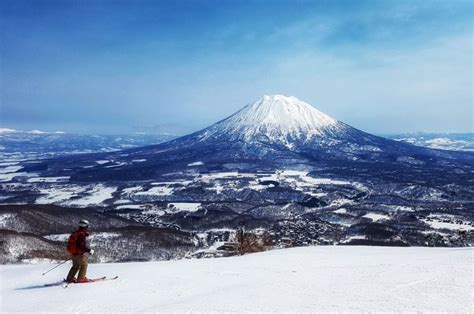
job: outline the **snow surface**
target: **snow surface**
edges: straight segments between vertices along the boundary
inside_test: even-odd
[[[95,241],[99,239],[107,239],[117,237],[121,236],[120,235],[119,233],[109,232],[97,232],[99,233],[94,233],[89,236],[88,241],[94,242]],[[55,241],[66,242],[70,235],[70,233],[66,234],[53,234],[44,236],[44,238]]]
[[[174,211],[184,211],[193,212],[198,211],[201,207],[201,203],[196,203],[176,202],[174,203],[169,203],[168,206],[172,206],[174,208],[170,208]]]
[[[17,132],[16,130],[8,128],[0,128],[0,134],[7,133],[12,133]]]
[[[199,166],[204,165],[204,162],[200,161],[198,161],[196,162],[190,163],[186,166]]]
[[[120,163],[116,163],[108,166],[105,166],[105,168],[112,168],[119,167],[129,164],[126,162],[118,162]]]
[[[364,235],[353,235],[348,237],[342,241],[340,242],[343,243],[348,243],[352,241],[353,240],[365,240],[368,238]]]
[[[391,217],[383,214],[373,213],[368,213],[361,217],[372,219],[371,220],[375,222],[382,220],[387,220],[391,219]]]
[[[37,173],[19,172],[14,172],[12,173],[0,173],[0,182],[7,182],[12,180],[13,178],[18,177],[35,177],[39,175]]]
[[[146,159],[133,159],[132,162],[137,163],[144,162],[148,160]]]
[[[4,214],[0,214],[0,228],[5,228],[6,230],[6,226],[10,225],[14,225],[15,223],[16,214],[8,213],[2,213]]]
[[[153,187],[146,191],[133,193],[135,194],[133,195],[140,196],[151,196],[155,195],[162,196],[172,195],[174,190],[174,189],[169,187],[163,186],[159,186],[157,187]]]
[[[235,115],[232,116],[227,122],[234,127],[253,127],[263,125],[280,128],[289,132],[294,131],[298,131],[318,133],[320,128],[330,125],[336,124],[338,121],[319,111],[310,105],[292,96],[289,97],[281,95],[266,95],[254,103],[245,107]]]
[[[293,96],[273,95],[265,95],[260,99],[253,103],[246,106],[231,116],[217,123],[205,130],[201,140],[225,134],[238,137],[243,136],[244,139],[249,140],[263,135],[267,138],[273,141],[285,142],[290,149],[292,145],[287,139],[297,139],[308,140],[314,136],[318,136],[326,133],[326,131],[334,131],[343,127],[342,124],[335,119],[321,112],[309,104],[300,100]]]
[[[440,138],[437,138],[429,140],[426,140],[426,143],[430,145],[430,147],[435,148],[445,148],[445,146],[451,145],[456,143],[456,141],[454,141],[448,138],[444,137]]]
[[[226,311],[243,312],[275,311],[282,312],[381,312],[472,312],[472,274],[473,250],[468,248],[396,248],[380,247],[328,246],[278,250],[238,257],[139,263],[89,265],[89,277],[119,275],[119,280],[82,285],[71,285],[65,290],[61,286],[42,288],[42,284],[55,282],[65,276],[69,268],[64,266],[43,276],[40,274],[53,266],[49,264],[0,266],[1,279],[1,295],[0,312],[172,312],[222,312]]]
[[[23,168],[24,167],[20,166],[15,165],[13,166],[8,166],[4,168],[0,168],[0,173],[2,174],[13,173]]]
[[[115,208],[117,209],[146,209],[147,205],[145,204],[123,204],[125,205],[120,205]],[[117,202],[113,203],[116,204],[117,204]]]
[[[35,200],[37,204],[51,204],[65,202],[75,196],[79,193],[85,191],[86,187],[81,187],[74,185],[70,185],[66,186],[62,186],[43,188],[39,189],[39,192],[43,195]]]
[[[56,177],[39,177],[31,178],[27,180],[30,183],[52,183],[64,181],[68,181],[70,178],[70,176],[60,176]]]
[[[69,201],[67,205],[76,206],[81,206],[79,207],[86,206],[97,205],[101,204],[106,200],[113,198],[113,193],[117,192],[117,187],[107,187],[102,184],[98,184],[88,191],[88,195],[81,198]]]
[[[474,230],[474,226],[470,225],[467,223],[458,224],[453,222],[433,221],[429,221],[425,219],[420,220],[428,224],[431,228],[438,229],[460,230],[462,230],[469,231]]]
[[[34,130],[33,130],[26,132],[30,134],[34,134],[38,135],[41,134],[45,134],[48,132],[41,131],[36,129]]]

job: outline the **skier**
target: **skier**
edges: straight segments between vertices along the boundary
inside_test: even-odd
[[[89,256],[93,254],[94,251],[90,249],[87,245],[86,240],[89,235],[88,231],[89,223],[87,220],[81,220],[79,224],[79,229],[73,232],[68,239],[68,243],[67,250],[71,257],[73,264],[67,276],[66,281],[67,283],[76,282],[87,282],[88,280],[86,276],[88,264],[88,260]],[[76,281],[75,277],[77,272],[79,273]]]

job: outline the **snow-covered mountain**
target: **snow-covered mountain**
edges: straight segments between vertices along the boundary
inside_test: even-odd
[[[416,132],[410,132],[412,133],[392,134],[384,135],[384,137],[409,143],[414,145],[444,150],[457,151],[474,151],[474,133],[438,133]]]
[[[0,128],[0,134],[15,134],[13,133],[20,134],[18,133],[25,134],[33,134],[37,135],[42,134],[64,134],[66,133],[61,131],[49,132],[41,131],[36,129],[34,130],[27,131],[19,130],[8,128]]]
[[[294,140],[298,140],[307,141],[315,137],[321,137],[344,129],[344,125],[333,118],[319,111],[310,105],[294,97],[288,97],[281,95],[266,95],[257,101],[244,107],[244,108],[224,120],[219,122],[208,128],[202,134],[202,139],[210,138],[214,138],[225,135],[234,140],[254,141],[266,139],[267,141],[289,143]]]
[[[244,107],[232,115],[202,130],[150,149],[160,152],[169,152],[181,150],[198,152],[205,151],[204,158],[250,158],[275,160],[278,156],[284,154],[283,159],[296,154],[301,156],[331,159],[353,160],[364,159],[387,160],[393,157],[419,155],[449,157],[441,152],[418,147],[372,135],[352,127],[318,110],[309,104],[292,96],[274,95],[266,95],[258,100]],[[217,154],[207,154],[212,150]],[[146,152],[147,147],[141,151]],[[140,154],[138,149],[135,154]]]
[[[207,128],[172,142],[173,146],[181,147],[185,146],[226,145],[241,145],[240,149],[254,152],[261,156],[261,152],[269,152],[269,149],[297,152],[309,151],[313,149],[334,147],[351,143],[356,150],[358,145],[363,149],[379,150],[380,148],[363,146],[374,144],[381,146],[380,139],[358,130],[331,117],[308,104],[292,96],[274,95],[266,95],[258,100],[244,107],[240,110],[227,118],[214,124]]]

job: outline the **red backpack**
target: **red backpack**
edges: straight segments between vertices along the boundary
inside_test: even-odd
[[[71,254],[78,254],[77,242],[78,242],[79,231],[74,231],[69,237],[67,247],[67,252]]]

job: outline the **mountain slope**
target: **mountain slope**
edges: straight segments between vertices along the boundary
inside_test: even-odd
[[[2,276],[0,312],[228,312],[344,312],[379,312],[383,311],[408,312],[467,312],[471,310],[470,277],[465,275],[471,272],[472,250],[466,249],[351,247],[336,247],[328,246],[289,249],[218,259],[207,259],[141,263],[93,264],[89,266],[89,277],[120,275],[118,280],[84,285],[72,285],[65,289],[60,286],[41,288],[42,284],[55,282],[61,279],[68,270],[68,264],[42,277],[42,273],[53,266],[49,264],[22,266],[0,266]]]

